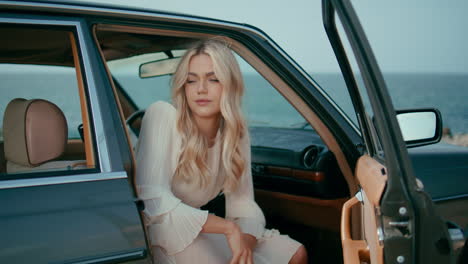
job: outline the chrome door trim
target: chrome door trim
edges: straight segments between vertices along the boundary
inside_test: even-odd
[[[0,22],[3,23],[25,24],[38,25],[48,25],[69,26],[73,26],[78,27],[79,23],[80,22],[75,19],[75,20],[71,18],[70,20],[53,20],[47,19],[25,18],[18,18],[13,16],[9,17],[7,16],[10,15],[14,15],[10,13],[11,14],[2,14],[2,17],[0,17]],[[35,15],[31,15],[32,18]]]
[[[123,179],[127,178],[127,173],[123,171],[121,172],[98,173],[86,174],[72,175],[66,176],[48,177],[40,178],[20,179],[0,181],[0,190],[4,189],[8,189],[28,187],[41,186],[50,185],[65,184],[85,182],[98,181],[106,180]]]
[[[468,194],[459,194],[461,195],[456,195],[443,197],[432,199],[434,203],[435,202],[441,202],[453,200],[457,199],[468,198]]]
[[[81,264],[85,264],[104,263],[117,263],[124,262],[141,259],[145,258],[147,256],[146,251],[145,249],[138,249],[138,250],[107,256],[100,257],[91,259],[85,260],[66,262],[66,263]]]

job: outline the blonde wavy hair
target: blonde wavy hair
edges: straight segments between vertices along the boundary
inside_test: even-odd
[[[172,79],[172,101],[177,111],[177,128],[182,138],[182,147],[174,177],[176,179],[182,179],[187,182],[193,182],[201,187],[205,187],[210,183],[209,170],[207,166],[208,141],[199,131],[192,116],[185,94],[185,85],[188,77],[189,63],[192,57],[201,54],[208,54],[212,61],[215,74],[223,88],[220,101],[221,117],[219,130],[221,143],[221,172],[225,174],[224,192],[229,192],[236,189],[241,176],[245,169],[245,161],[241,154],[241,139],[246,136],[247,131],[241,108],[241,101],[244,91],[244,86],[240,68],[234,56],[227,43],[216,39],[210,39],[198,43],[186,51],[180,62]]]

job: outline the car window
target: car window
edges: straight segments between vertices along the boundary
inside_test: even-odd
[[[300,12],[310,12],[307,17],[297,18],[308,27],[293,27],[287,31],[288,37],[275,39],[282,48],[294,59],[315,82],[321,91],[326,94],[331,102],[352,125],[357,129],[359,128],[358,120],[344,79],[336,57],[324,28],[322,11],[321,6],[323,1],[308,1],[305,11],[301,10]]]
[[[157,53],[152,53],[135,56],[127,58],[113,60],[108,62],[109,69],[114,79],[126,93],[128,97],[136,107],[138,109],[146,109],[149,105],[158,100],[169,101],[171,96],[169,87],[171,75],[168,74],[160,76],[146,78],[140,77],[139,71],[141,63],[163,60],[169,57],[163,52],[155,52]],[[185,50],[173,51],[173,56],[181,56]]]
[[[80,85],[75,65],[78,60],[77,45],[72,29],[52,29],[23,26],[10,26],[6,24],[0,24],[1,35],[5,37],[0,52],[0,77],[2,85],[0,87],[0,114],[2,121],[0,128],[0,146],[2,154],[0,158],[0,173],[13,175],[21,173],[23,178],[29,173],[42,172],[56,172],[65,171],[72,173],[94,168],[93,152],[92,147],[85,151],[84,134],[90,129],[82,129],[83,117],[87,119],[87,110],[82,108],[84,97],[80,99]],[[91,146],[92,142],[89,138],[87,143]],[[44,173],[43,176],[53,175]]]
[[[340,18],[335,14],[335,19],[338,32],[345,52],[350,65],[354,80],[357,90],[357,94],[354,95],[354,99],[358,104],[362,104],[363,110],[359,125],[365,141],[366,143],[367,153],[371,156],[377,156],[381,159],[383,159],[384,155],[376,127],[375,126],[374,114],[368,93],[359,67],[354,53],[347,37]]]
[[[253,68],[244,60],[240,56],[236,56],[238,62],[244,79],[245,93],[243,100],[243,111],[248,123],[249,127],[273,127],[280,128],[303,129],[312,129],[306,121],[288,101],[265,79]]]
[[[287,128],[312,129],[305,120],[278,91],[269,84],[261,75],[239,56],[236,55],[237,61],[239,62],[245,86],[245,94],[243,100],[243,111],[249,126],[254,127],[276,127]],[[160,76],[153,76],[145,78],[140,76],[140,68],[142,64],[169,59],[167,50],[165,51],[145,54],[107,61],[107,65],[115,82],[125,94],[128,101],[133,104],[136,109],[145,109],[152,103],[159,100],[171,102],[171,74],[167,74]],[[182,56],[185,50],[180,49],[176,50],[170,50],[171,56],[179,57]],[[268,98],[268,100],[260,100],[263,98]]]
[[[423,1],[410,2],[398,0],[386,3],[377,3],[373,1],[353,1],[353,5],[369,40],[393,101],[395,109],[436,108],[441,112],[444,130],[444,135],[441,144],[447,143],[464,146],[468,146],[468,105],[465,100],[468,95],[468,64],[466,58],[466,48],[468,44],[468,37],[462,33],[468,25],[468,20],[466,16],[468,5],[465,1],[456,1],[448,3],[437,1],[421,2]],[[378,10],[385,10],[385,12],[375,12]]]
[[[278,91],[271,86],[264,78],[239,56],[236,56],[241,68],[245,86],[245,94],[243,100],[243,111],[248,123],[249,127],[270,127],[287,128],[312,129],[305,120]],[[169,57],[163,52],[158,52],[109,61],[108,66],[114,79],[126,94],[128,100],[135,104],[137,109],[145,109],[151,104],[156,101],[161,100],[171,102],[171,74],[167,74],[162,76],[156,76],[145,78],[140,77],[139,71],[141,64],[166,59]],[[184,50],[171,51],[177,56],[183,55]],[[260,100],[263,98],[268,98],[268,100]]]
[[[0,113],[3,117],[7,103],[16,98],[34,99],[41,98],[55,103],[63,112],[67,120],[69,128],[68,131],[68,138],[73,139],[79,139],[78,126],[82,124],[76,75],[76,71],[73,67],[65,66],[60,66],[20,64],[12,64],[2,63],[0,66],[0,77],[2,81],[1,90],[2,96],[0,99]]]

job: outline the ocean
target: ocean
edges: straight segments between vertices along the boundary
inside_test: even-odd
[[[385,74],[385,80],[396,109],[408,109],[433,107],[439,109],[442,115],[444,127],[450,128],[452,134],[468,134],[468,75],[454,74],[393,74]],[[62,68],[60,71],[45,71],[41,70],[24,72],[11,71],[6,67],[0,67],[0,88],[2,95],[0,99],[0,116],[2,116],[7,103],[13,98],[20,97],[29,99],[40,98],[50,100],[58,105],[65,113],[69,127],[69,135],[78,136],[76,128],[81,122],[78,97],[74,72]],[[277,91],[272,88],[260,75],[245,73],[244,78],[246,90],[243,106],[250,126],[258,126],[303,127],[304,120]],[[144,108],[156,100],[169,100],[169,77],[141,79],[135,74],[121,74],[117,79],[122,86],[129,88],[129,92],[134,98],[139,107]],[[323,89],[352,120],[356,120],[348,93],[339,74],[326,73],[310,74]]]
[[[449,128],[453,134],[468,134],[468,74],[417,73],[384,73],[384,78],[395,109],[397,110],[421,108],[436,108],[441,112],[443,124],[443,127]],[[353,113],[351,102],[347,100],[348,95],[343,92],[345,89],[344,83],[339,75],[335,74],[317,74],[313,77],[336,102],[341,102],[340,105],[346,113]]]

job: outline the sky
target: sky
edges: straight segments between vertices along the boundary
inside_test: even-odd
[[[468,57],[467,53],[468,39],[466,32],[468,25],[468,1],[462,0],[414,0],[410,1],[402,0],[383,1],[367,0],[353,1],[353,3],[382,70],[389,72],[443,72],[468,73]],[[297,62],[309,72],[335,72],[339,69],[323,28],[321,12],[321,0],[234,0],[230,1],[212,0],[185,1],[177,0],[107,0],[102,2],[168,11],[195,15],[250,24],[263,30]],[[82,2],[89,2],[89,0],[78,0]]]

